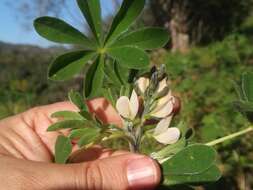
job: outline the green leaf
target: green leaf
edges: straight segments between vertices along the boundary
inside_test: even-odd
[[[56,112],[51,115],[52,118],[63,118],[65,120],[84,120],[84,117],[78,113],[77,112],[67,111],[58,111],[60,112]]]
[[[109,32],[107,37],[106,42],[109,43],[116,40],[118,36],[125,32],[131,25],[136,19],[139,16],[143,9],[145,4],[145,0],[124,0],[121,7],[119,11],[115,17],[112,23],[111,28]]]
[[[122,85],[122,84],[114,70],[114,63],[110,62],[107,62],[105,65],[105,76],[107,80],[111,83],[113,83],[114,86],[119,87]]]
[[[143,50],[133,47],[122,47],[118,48],[111,48],[107,50],[108,54],[118,62],[121,66],[132,69],[143,69],[148,67],[149,65],[149,58],[147,54]]]
[[[115,108],[116,102],[116,98],[117,97],[113,96],[112,90],[110,88],[106,88],[104,90],[103,88],[103,93],[104,97],[110,102],[111,106],[112,104]]]
[[[61,164],[67,163],[66,162],[72,151],[72,145],[70,139],[64,136],[58,136],[55,146],[55,162]]]
[[[89,124],[87,121],[81,120],[64,120],[66,121],[61,121],[51,125],[47,130],[47,131],[52,132],[50,131],[55,131],[63,129],[69,129],[67,128],[74,129],[75,129],[84,127]]]
[[[99,95],[102,90],[102,88],[104,77],[104,57],[102,56],[100,56],[90,67],[87,72],[86,75],[84,83],[84,94],[86,98],[93,98]]]
[[[160,48],[164,46],[168,42],[169,38],[168,33],[166,29],[160,28],[150,27],[152,28],[144,28],[140,29],[122,37],[113,44],[112,43],[111,47],[133,46],[144,50],[148,50]]]
[[[93,119],[92,113],[90,113],[87,111],[82,111],[78,113],[80,113],[80,115],[82,115],[86,120],[90,121],[94,120]]]
[[[96,128],[85,128],[85,130],[83,134],[78,142],[78,146],[81,147],[82,147],[91,143],[95,141],[96,140],[100,133],[100,129]]]
[[[206,170],[211,167],[210,166],[214,164],[216,157],[216,153],[214,149],[208,146],[199,144],[195,144],[187,147],[179,152],[170,159],[163,163],[162,165],[163,171],[165,175],[184,175],[197,174],[201,173]]]
[[[181,138],[178,142],[174,143],[175,144],[165,146],[165,147],[157,152],[153,153],[152,156],[153,158],[158,159],[163,159],[167,157],[169,157],[176,154],[182,150],[187,144],[186,140],[184,139],[186,138]]]
[[[234,81],[232,81],[232,83],[237,94],[239,99],[243,101],[246,101],[247,99],[245,96],[243,91],[242,90],[241,86]]]
[[[244,93],[244,94],[248,101],[252,101],[253,103],[253,73],[245,73],[244,75],[243,73],[242,80],[242,89]]]
[[[60,81],[69,79],[80,72],[80,71],[87,62],[95,57],[96,53],[91,51],[76,51],[74,52],[69,52],[65,54],[61,55],[55,59],[51,65],[50,64],[48,75],[50,79]]]
[[[203,172],[198,174],[184,175],[166,175],[164,178],[163,184],[166,185],[171,186],[185,184],[201,184],[213,182],[220,180],[221,174],[219,170],[216,165],[211,165],[211,167]]]
[[[84,128],[80,129],[75,129],[70,132],[69,137],[71,139],[78,139],[82,137],[85,132],[85,129],[87,128]]]
[[[100,0],[77,0],[78,5],[91,29],[94,35],[97,39],[101,39],[102,35],[102,22],[101,13]]]
[[[83,98],[80,93],[72,90],[68,93],[68,97],[70,101],[80,109],[80,111],[87,111],[88,109]]]
[[[232,103],[234,104],[234,106],[241,112],[243,113],[248,112],[253,112],[253,102],[240,101],[236,101]]]
[[[83,45],[88,48],[90,49],[94,49],[95,48],[95,44],[79,31],[65,22],[57,18],[51,17],[45,16],[47,17],[43,17],[37,18],[34,22],[34,26],[37,32],[43,37],[51,41],[60,43],[73,44],[78,44]]]

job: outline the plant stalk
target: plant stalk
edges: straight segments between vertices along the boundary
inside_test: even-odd
[[[251,126],[247,128],[238,132],[234,133],[229,135],[215,140],[210,142],[206,143],[207,146],[214,146],[216,145],[224,142],[235,138],[241,136],[250,132],[253,132],[253,126]]]

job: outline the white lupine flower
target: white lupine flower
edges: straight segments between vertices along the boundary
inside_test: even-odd
[[[146,93],[145,92],[148,87],[150,83],[150,79],[145,77],[141,77],[137,80],[137,84],[139,89],[142,93]]]
[[[172,95],[170,90],[167,95],[159,99],[156,106],[152,112],[151,111],[150,115],[157,118],[164,118],[168,116],[173,112],[175,99]]]
[[[169,126],[171,122],[173,116],[170,116],[166,118],[161,120],[157,125],[154,131],[154,137],[158,142],[166,145],[170,144],[174,144],[175,143],[179,140],[180,136],[180,130],[178,128],[174,127],[169,128]]]
[[[139,106],[139,102],[138,97],[134,89],[131,95],[130,100],[129,99],[127,96],[123,96],[118,99],[116,104],[116,108],[119,114],[125,118],[133,120],[136,116],[138,112]]]

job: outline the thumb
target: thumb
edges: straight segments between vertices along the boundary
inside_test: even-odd
[[[49,190],[57,189],[58,190],[104,190],[126,190],[153,189],[160,183],[160,170],[158,165],[155,161],[148,157],[129,153],[123,155],[115,156],[79,164],[75,164],[63,165],[30,161],[12,158],[5,156],[0,156],[1,167],[0,174],[1,187],[4,189],[18,189]]]
[[[56,164],[57,168],[49,168],[49,179],[51,179],[50,189],[74,189],[105,190],[128,190],[132,189],[136,190],[141,189],[153,189],[159,184],[160,180],[160,170],[158,165],[155,161],[148,157],[142,155],[130,154],[125,154],[123,155],[115,156],[84,163],[80,164],[62,165],[57,165]]]

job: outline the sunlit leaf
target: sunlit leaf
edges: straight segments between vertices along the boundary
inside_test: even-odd
[[[51,125],[51,126],[46,130],[50,132],[51,131],[55,131],[63,129],[74,129],[81,128],[87,126],[87,121],[81,120],[63,120],[65,121],[61,121]]]
[[[111,28],[107,37],[107,40],[105,40],[109,43],[113,41],[120,35],[127,30],[140,14],[141,13],[143,9],[145,4],[145,0],[124,0],[121,7],[119,11],[115,17],[112,23]]]
[[[78,114],[80,113],[69,111],[58,111],[60,112],[56,112],[51,115],[51,117],[56,118],[63,118],[65,120],[84,120],[84,116],[83,118],[82,115]]]
[[[113,47],[132,46],[142,49],[147,50],[159,48],[163,47],[167,43],[169,39],[168,32],[166,29],[161,28],[157,28],[151,27],[153,28],[143,28],[133,32],[122,37],[110,46]]]
[[[87,72],[86,75],[84,83],[84,93],[85,97],[90,98],[92,98],[98,96],[102,90],[102,88],[104,77],[104,57],[102,56],[100,56],[90,67]]]
[[[51,41],[60,43],[73,44],[79,44],[90,49],[94,49],[95,46],[93,42],[86,37],[86,36],[76,29],[65,22],[57,18],[45,16],[46,17],[41,17],[36,19],[34,22],[34,26],[37,32],[43,37]]]
[[[124,67],[132,69],[140,69],[147,68],[149,65],[149,58],[147,54],[142,50],[138,48],[132,47],[121,47],[119,48],[111,48],[107,50],[108,54],[113,58],[116,59],[119,64]]]
[[[94,35],[97,39],[100,39],[102,36],[102,24],[101,13],[100,0],[77,0],[79,7],[82,12]]]
[[[72,145],[70,139],[64,136],[58,136],[55,146],[55,162],[61,164],[67,163],[66,162],[72,151]]]
[[[48,75],[50,79],[60,81],[69,79],[80,72],[83,67],[87,62],[95,57],[96,53],[95,53],[91,51],[76,51],[72,52],[69,52],[65,54],[61,55],[55,59],[51,65],[50,64]]]

